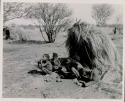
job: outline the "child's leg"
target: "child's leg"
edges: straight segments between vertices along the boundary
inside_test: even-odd
[[[47,74],[51,74],[53,72],[43,67],[42,70],[43,73]]]
[[[79,71],[73,67],[71,69],[72,72],[75,76],[73,80],[73,82],[79,86],[85,86],[83,82],[81,83],[79,79],[81,78],[80,75]]]
[[[44,81],[49,82],[51,81],[51,75],[52,71],[49,70],[45,67],[42,68],[42,73],[45,74]]]
[[[80,78],[80,74],[79,74],[78,70],[76,70],[73,66],[71,69],[72,72],[75,76],[75,78]]]

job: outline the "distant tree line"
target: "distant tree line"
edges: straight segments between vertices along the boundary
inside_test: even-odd
[[[18,18],[31,18],[36,20],[38,22],[35,24],[41,33],[42,37],[44,38],[43,33],[44,32],[45,32],[48,38],[48,42],[52,43],[53,42],[55,41],[57,35],[61,30],[65,31],[71,26],[72,20],[71,18],[72,14],[72,10],[68,8],[69,7],[65,4],[59,3],[52,4],[54,3],[24,3],[10,2],[6,2],[8,3],[4,3],[3,10],[4,8],[4,13],[3,17],[4,23],[11,20]],[[91,14],[92,17],[95,21],[97,26],[107,26],[107,22],[111,17],[113,13],[114,9],[113,11],[112,5],[106,4],[95,4],[92,6],[92,10]],[[116,23],[119,23],[121,19],[121,16],[117,16],[116,19]],[[47,39],[45,39],[43,40],[47,41]],[[30,26],[32,29],[31,25]]]

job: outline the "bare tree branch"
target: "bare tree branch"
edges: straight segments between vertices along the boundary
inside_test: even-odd
[[[30,17],[38,19],[39,23],[43,23],[40,25],[43,27],[44,33],[45,31],[47,35],[50,42],[54,42],[55,40],[55,38],[57,34],[60,30],[66,26],[67,26],[68,22],[69,24],[71,20],[67,18],[69,18],[69,17],[72,13],[72,11],[68,9],[66,5],[64,4],[58,4],[60,3],[56,4],[46,3],[42,4],[44,3],[40,3],[35,5],[34,4],[32,12],[29,15]]]
[[[105,4],[100,4],[102,5],[97,4],[93,6],[92,9],[93,9],[92,12],[92,18],[95,19],[95,20],[98,26],[99,25],[104,25],[106,23],[106,19],[107,21],[112,14],[113,12],[112,6],[111,8],[111,5]]]
[[[10,2],[5,3],[3,4],[4,18],[4,22],[18,18],[24,17],[28,15],[30,11],[31,7],[28,5],[24,3]]]

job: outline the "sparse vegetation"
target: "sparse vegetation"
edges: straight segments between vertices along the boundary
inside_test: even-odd
[[[112,14],[113,13],[113,9],[112,9],[111,5],[104,4],[98,5],[100,4],[97,4],[93,6],[92,9],[92,17],[95,21],[98,26],[102,26],[106,24],[106,22]]]
[[[39,28],[42,35],[44,31],[45,32],[48,38],[48,40],[51,44],[52,43],[55,41],[57,34],[58,33],[59,33],[61,29],[65,29],[69,26],[67,25],[70,25],[71,21],[69,17],[71,16],[72,12],[65,4],[59,4],[43,3],[45,4],[40,3],[38,4],[37,4],[33,7],[31,13],[30,11],[29,17],[37,19],[39,26]]]
[[[110,88],[111,86],[106,87],[106,85],[101,92],[96,91],[96,94],[93,88],[81,88],[77,86],[74,85],[71,80],[67,79],[62,81],[64,82],[60,83],[53,82],[49,83],[45,83],[43,80],[43,77],[39,75],[37,76],[33,76],[27,75],[27,73],[29,70],[36,69],[35,65],[34,67],[33,64],[35,59],[40,57],[40,56],[46,52],[46,53],[50,53],[54,52],[58,53],[60,57],[68,56],[67,55],[66,50],[64,46],[65,45],[57,46],[56,45],[51,43],[49,44],[36,44],[28,42],[23,44],[15,43],[8,44],[8,43],[4,41],[4,46],[3,50],[4,54],[3,59],[4,63],[6,63],[3,67],[3,81],[4,79],[3,86],[3,97],[25,97],[48,98],[56,98],[58,95],[58,98],[64,98],[62,97],[69,98],[73,98],[71,97],[78,98],[121,98],[121,91],[119,91],[120,89],[115,90],[116,86],[114,89],[111,89]],[[113,41],[115,44],[117,48],[120,55],[120,64],[122,65],[123,46],[122,43],[123,37],[120,37],[119,39],[119,33]],[[102,31],[106,33],[107,33],[113,29],[111,28],[103,28]],[[59,40],[63,39],[64,38],[60,37]],[[90,92],[87,94],[85,93]],[[111,90],[109,91],[108,91],[109,89]],[[74,93],[76,92],[77,94]],[[11,77],[11,81],[10,79]],[[70,85],[70,89],[69,87]]]
[[[22,18],[22,17],[34,19],[39,22],[35,25],[27,24],[29,25],[18,25],[12,24],[10,27],[9,25],[10,35],[14,40],[3,40],[3,97],[10,98],[22,98],[20,97],[27,98],[27,97],[34,98],[75,98],[86,99],[95,98],[93,99],[99,98],[103,98],[117,99],[122,97],[122,77],[121,79],[123,69],[122,68],[123,46],[123,25],[119,24],[112,24],[110,25],[106,24],[107,19],[112,15],[112,9],[110,5],[93,5],[93,17],[98,25],[102,26],[97,26],[93,24],[82,23],[78,22],[72,28],[68,30],[68,36],[66,31],[69,27],[71,22],[70,16],[72,15],[72,11],[64,4],[58,4],[43,3],[29,4],[27,8],[23,3],[5,3],[4,8],[5,15],[4,16],[4,22],[18,18]],[[99,92],[97,89],[98,85],[94,84],[87,87],[79,87],[73,83],[72,79],[62,79],[62,82],[57,82],[53,79],[49,82],[44,81],[45,76],[40,75],[42,74],[29,75],[28,72],[31,70],[36,70],[36,59],[40,59],[42,55],[46,53],[51,55],[53,52],[57,53],[62,58],[75,56],[76,54],[83,58],[77,62],[84,64],[80,66],[86,67],[86,64],[90,68],[90,72],[97,68],[101,72],[108,69],[108,70],[104,77],[100,86],[101,90]],[[113,35],[113,30],[117,25],[118,30],[117,34]],[[69,38],[67,41],[67,48],[64,46],[67,38]],[[121,68],[117,69],[119,65]],[[120,77],[118,76],[120,72]]]
[[[4,18],[3,16],[4,20],[3,19],[4,23],[11,20],[18,18],[26,17],[28,15],[29,11],[31,8],[30,6],[25,4],[26,3],[21,3],[13,2],[15,3],[11,2],[6,2],[8,3],[4,3],[3,8],[4,13],[3,11],[4,15]]]

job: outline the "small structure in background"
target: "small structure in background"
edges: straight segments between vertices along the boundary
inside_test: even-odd
[[[10,35],[10,31],[8,27],[4,27],[3,30],[3,35],[5,40],[11,39]]]

